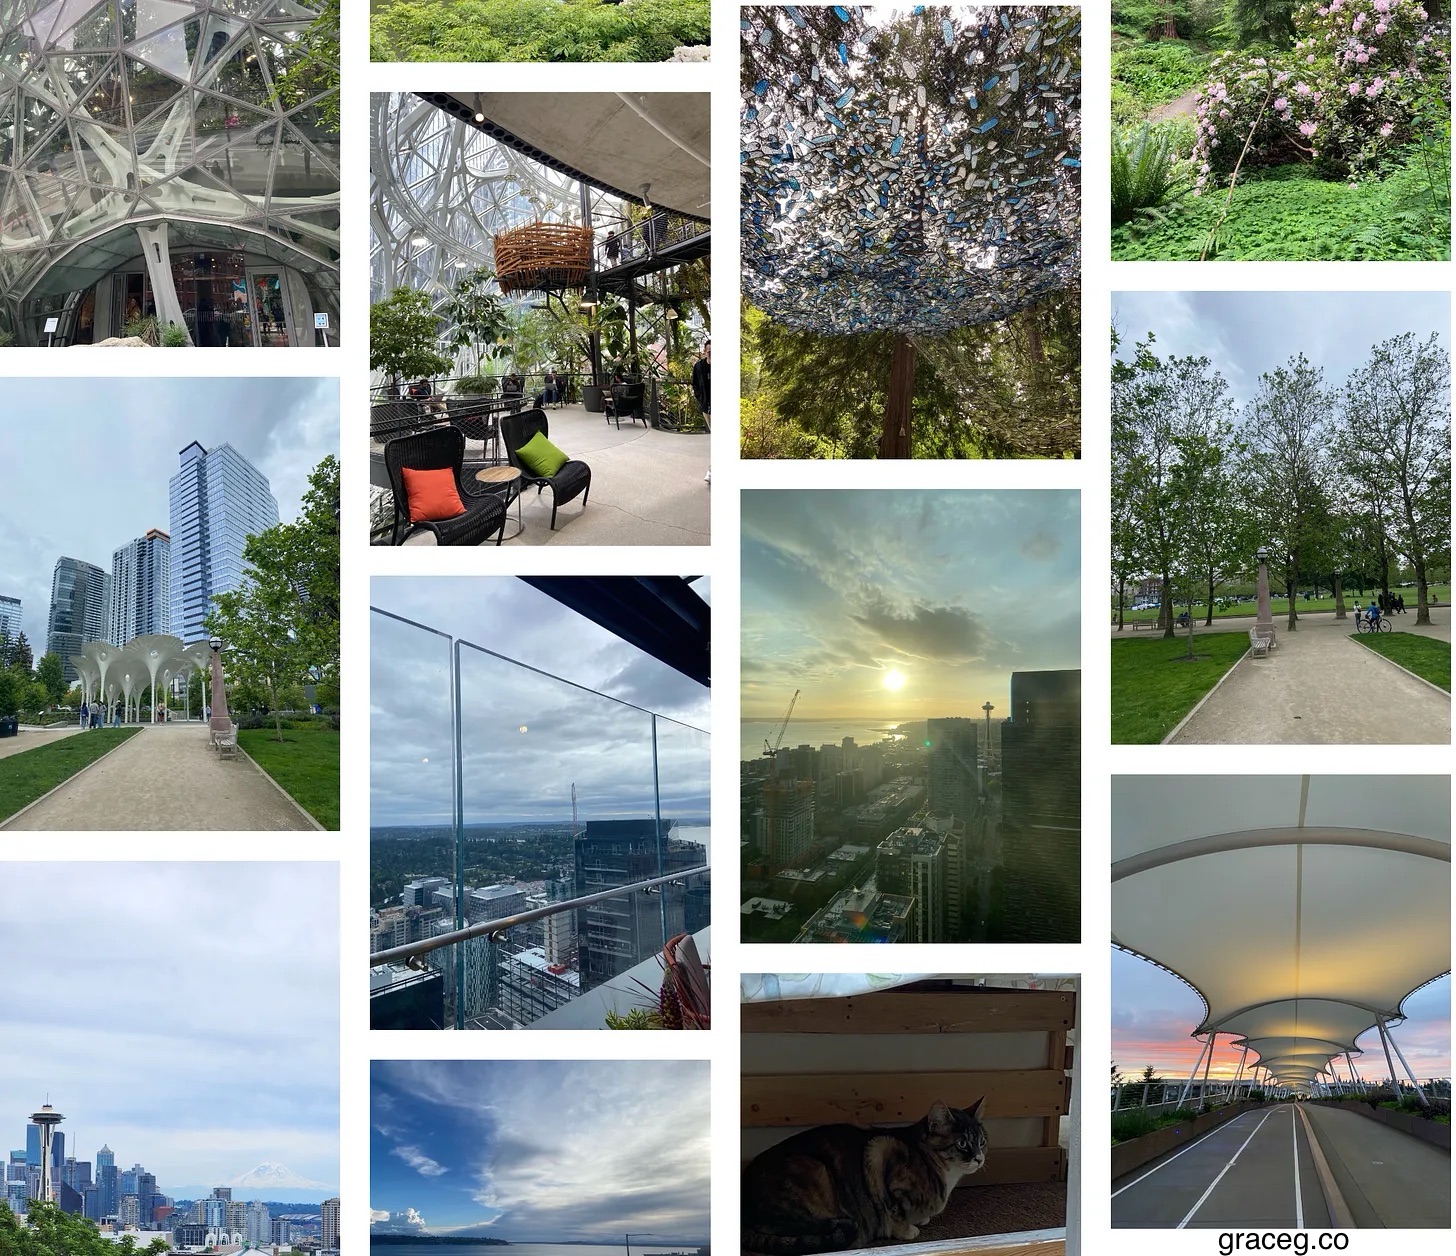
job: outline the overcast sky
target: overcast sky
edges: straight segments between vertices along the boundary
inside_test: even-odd
[[[1157,356],[1206,356],[1229,384],[1232,397],[1242,404],[1256,393],[1260,374],[1285,364],[1290,357],[1301,352],[1315,365],[1324,368],[1326,385],[1341,386],[1351,370],[1363,365],[1374,345],[1409,330],[1422,340],[1434,332],[1443,346],[1449,347],[1450,300],[1446,293],[1232,292],[1114,292],[1112,318],[1122,340],[1119,356],[1129,358],[1137,341],[1154,331]]]
[[[1190,986],[1168,972],[1129,953],[1112,948],[1112,1059],[1130,1081],[1140,1073],[1151,1062],[1163,1077],[1187,1079],[1192,1070],[1203,1042],[1189,1036],[1203,1019],[1203,1002]],[[1419,1079],[1451,1076],[1450,978],[1448,974],[1409,997],[1405,1007],[1409,1019],[1392,1033]],[[1355,1041],[1364,1054],[1354,1056],[1357,1071],[1369,1081],[1389,1075],[1377,1031],[1372,1028]],[[1227,1035],[1220,1037],[1211,1068],[1212,1077],[1234,1077],[1241,1051]],[[1342,1060],[1336,1065],[1342,1075],[1346,1074]]]
[[[66,1117],[61,1129],[88,1161],[106,1143],[122,1169],[139,1162],[156,1175],[160,1192],[223,1184],[270,1160],[303,1178],[333,1187],[338,1183],[338,873],[334,863],[5,863],[0,893],[0,1152],[24,1146],[27,1117],[48,1101]]]
[[[709,727],[709,691],[514,577],[376,577],[371,584],[372,605],[466,640],[596,692],[579,689],[478,651],[464,651],[461,665],[466,821],[570,821],[572,783],[576,785],[582,819],[647,818],[653,813],[651,711],[693,727],[659,722],[659,770],[664,818],[697,818],[708,813],[708,737],[692,730]],[[371,825],[440,825],[451,820],[452,772],[448,640],[371,614]]]
[[[779,720],[794,689],[802,690],[794,718],[899,720],[976,715],[987,699],[1007,716],[1012,671],[1079,668],[1080,600],[1080,496],[1073,491],[985,491],[751,491],[742,493],[742,720]]]
[[[327,455],[339,453],[338,385],[336,379],[244,379],[19,378],[6,380],[4,417],[0,417],[0,463],[6,470],[0,501],[0,593],[23,599],[23,626],[38,658],[46,640],[52,574],[56,560],[64,555],[93,563],[110,572],[113,550],[152,528],[170,531],[168,482],[179,468],[178,452],[195,439],[208,449],[228,442],[268,478],[284,522],[296,518],[310,471]]]
[[[709,1241],[709,1067],[707,1061],[374,1061],[371,1067],[370,1227],[373,1233],[475,1233],[521,1242],[592,1240],[620,1245],[624,1233],[651,1233],[660,1243]]]

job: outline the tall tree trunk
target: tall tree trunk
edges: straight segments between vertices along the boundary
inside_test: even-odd
[[[1348,618],[1344,600],[1341,573],[1335,572],[1332,578],[1335,606],[1335,615],[1337,620]]]
[[[879,456],[883,459],[912,458],[912,408],[916,362],[916,351],[907,334],[898,333],[894,344],[885,419],[881,438]]]
[[[1117,631],[1122,632],[1125,626],[1126,579],[1120,574],[1118,584]]]
[[[1286,567],[1286,592],[1288,604],[1288,610],[1287,631],[1293,632],[1297,630],[1297,609],[1298,557],[1297,552]]]
[[[1175,629],[1171,588],[1171,579],[1169,574],[1165,573],[1161,576],[1160,595],[1159,623],[1163,630],[1163,634],[1166,639],[1172,639],[1175,635]]]
[[[1417,586],[1418,613],[1416,622],[1417,626],[1422,625],[1430,625],[1431,621],[1429,612],[1428,589],[1425,557],[1422,555],[1414,560],[1414,564]]]
[[[1214,605],[1215,571],[1211,566],[1208,571],[1208,588],[1207,611],[1205,627],[1211,627],[1213,622]]]

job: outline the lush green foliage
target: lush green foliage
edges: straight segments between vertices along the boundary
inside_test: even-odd
[[[1387,634],[1352,634],[1353,639],[1397,664],[1449,692],[1451,688],[1451,646],[1449,642],[1407,632],[1393,631]]]
[[[1216,242],[1208,256],[1234,260],[1446,260],[1450,255],[1448,182],[1449,142],[1430,152],[1423,147],[1408,149],[1387,178],[1350,185],[1322,180],[1306,167],[1286,167],[1256,180],[1239,180],[1227,218],[1220,223],[1227,194],[1221,189],[1181,200],[1175,212],[1151,225],[1137,223],[1114,227],[1111,254],[1114,260],[1200,260],[1212,229],[1218,227]]]
[[[1195,661],[1186,660],[1186,644],[1180,637],[1113,640],[1111,644],[1111,741],[1120,744],[1158,744],[1249,648],[1247,633],[1203,632],[1195,634]]]
[[[450,326],[447,344],[456,351],[467,351],[472,355],[473,374],[479,378],[482,353],[493,357],[507,341],[511,324],[510,307],[499,291],[493,291],[494,274],[488,266],[480,266],[461,276],[452,287],[441,310]]]
[[[297,521],[277,525],[247,539],[242,556],[248,566],[247,579],[236,591],[215,595],[213,611],[203,620],[207,631],[225,641],[224,665],[229,681],[262,693],[274,713],[277,741],[284,740],[280,721],[285,697],[308,682],[335,682],[339,674],[339,464],[331,454],[315,468]]]
[[[141,730],[139,726],[121,728],[88,730],[0,759],[0,820],[8,817],[36,800]]]
[[[915,336],[917,361],[911,417],[914,458],[1065,457],[1078,451],[1080,438],[1080,364],[1079,293],[1065,293],[1006,319],[941,335]],[[779,326],[745,303],[742,318],[742,452],[745,457],[876,458],[886,409],[894,332],[847,336],[826,336]]]
[[[1175,134],[1171,128],[1144,125],[1134,133],[1123,135],[1114,130],[1111,139],[1111,214],[1116,224],[1147,216],[1161,217],[1160,208],[1190,191],[1191,178],[1180,166],[1174,146]]]
[[[188,334],[185,328],[176,324],[169,324],[161,333],[160,342],[162,347],[185,347],[189,344]]]
[[[131,1252],[144,1256],[159,1256],[172,1250],[167,1238],[158,1237],[140,1247],[135,1236],[125,1235],[118,1244],[102,1238],[93,1221],[63,1213],[56,1204],[31,1201],[26,1224],[15,1217],[4,1202],[0,1200],[0,1252],[7,1256],[128,1256]]]
[[[320,97],[316,106],[321,124],[333,132],[338,132],[340,119],[341,44],[340,0],[326,0],[318,17],[286,51],[286,60],[276,53],[283,68],[275,87],[277,96],[287,106],[315,97]]]
[[[618,5],[592,0],[403,0],[377,12],[371,19],[371,58],[377,61],[514,62],[660,62],[670,59],[676,47],[709,43],[710,0],[632,0]]]
[[[1122,46],[1112,53],[1112,72],[1114,81],[1125,86],[1132,103],[1144,112],[1175,98],[1202,83],[1209,58],[1197,52],[1184,41],[1162,40]]]
[[[387,373],[396,384],[402,379],[430,378],[444,374],[452,369],[452,361],[437,350],[439,321],[433,310],[430,298],[424,291],[401,286],[370,307],[370,368]]]
[[[1199,1114],[1195,1108],[1181,1108],[1164,1112],[1151,1112],[1143,1108],[1128,1108],[1111,1113],[1111,1140],[1113,1145],[1150,1133],[1170,1125],[1180,1124],[1195,1119]]]
[[[1296,0],[1227,0],[1224,28],[1231,39],[1238,47],[1262,46],[1287,47],[1294,41]]]
[[[1379,580],[1372,580],[1368,585],[1363,582],[1370,579],[1368,572],[1357,585],[1352,574],[1346,573],[1343,589],[1345,608],[1352,613],[1357,599],[1363,606],[1378,589]],[[1299,597],[1296,603],[1297,614],[1334,612],[1335,599],[1330,595],[1310,598]],[[1255,614],[1255,604],[1251,602],[1234,602],[1215,606],[1213,618],[1249,618]],[[1125,624],[1158,620],[1158,609],[1133,610],[1129,607],[1124,610],[1123,619]],[[1451,589],[1450,584],[1430,584],[1429,595],[1433,603],[1451,604]],[[1288,598],[1280,594],[1270,594],[1271,614],[1278,617],[1288,613]],[[1193,600],[1193,609],[1197,617],[1206,614],[1206,601],[1200,597]],[[1406,597],[1408,613],[1415,614],[1415,594],[1408,589],[1402,594]],[[1279,572],[1270,571],[1271,587],[1279,584]],[[1238,588],[1239,593],[1252,594],[1252,585]],[[1314,580],[1327,589],[1328,581],[1315,576]],[[1229,586],[1220,585],[1216,597],[1221,596]],[[1186,603],[1178,602],[1180,609]]]
[[[340,737],[338,732],[326,729],[294,727],[283,734],[281,742],[266,730],[239,730],[240,747],[301,806],[328,831],[339,830],[339,771]]]
[[[1209,183],[1233,170],[1252,132],[1243,167],[1314,163],[1326,177],[1336,178],[1376,170],[1397,148],[1410,142],[1428,84],[1434,84],[1442,100],[1449,98],[1449,64],[1444,41],[1419,0],[1331,0],[1328,5],[1306,0],[1296,12],[1294,46],[1283,52],[1225,54],[1215,61],[1198,105],[1200,136],[1195,158]]]

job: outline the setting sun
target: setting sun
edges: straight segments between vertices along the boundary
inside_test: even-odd
[[[905,678],[901,672],[895,669],[891,669],[885,673],[882,684],[885,688],[894,691],[900,690],[903,686],[905,682]]]

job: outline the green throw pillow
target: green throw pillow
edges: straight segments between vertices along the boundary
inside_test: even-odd
[[[533,475],[545,478],[553,477],[569,459],[568,455],[549,441],[543,433],[537,432],[527,443],[519,448],[516,452],[521,464]]]

